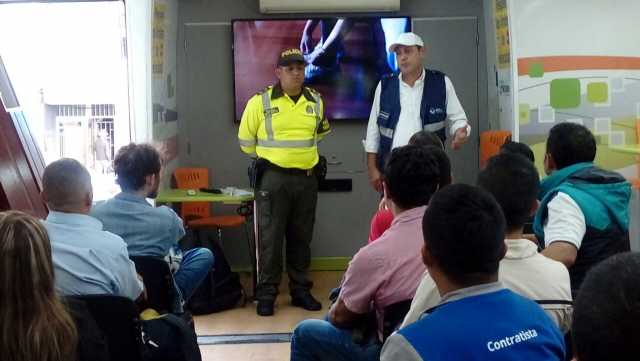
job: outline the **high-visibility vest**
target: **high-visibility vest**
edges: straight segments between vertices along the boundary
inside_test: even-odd
[[[312,169],[318,161],[317,142],[331,130],[328,122],[324,117],[322,100],[319,94],[310,88],[305,87],[300,97],[296,103],[277,85],[268,88],[252,97],[245,108],[238,132],[239,143],[243,152],[263,158],[276,165],[285,168]]]
[[[425,73],[424,85],[420,108],[420,117],[423,129],[436,134],[444,144],[446,137],[445,130],[446,126],[447,106],[445,78],[444,73],[434,70],[428,69],[424,69]],[[395,129],[399,120],[401,110],[400,101],[400,81],[398,73],[381,78],[380,109],[377,121],[380,134],[380,143],[377,155],[377,163],[380,170],[384,169],[384,164],[388,155],[391,151]]]

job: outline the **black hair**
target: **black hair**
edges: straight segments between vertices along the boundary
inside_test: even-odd
[[[500,148],[500,153],[506,153],[519,154],[530,160],[533,163],[535,163],[535,159],[534,154],[531,148],[527,144],[518,142],[510,141],[506,141]]]
[[[438,187],[442,188],[452,183],[451,168],[451,164],[448,156],[442,148],[435,146],[426,146],[425,149],[437,159],[438,165],[440,173]]]
[[[507,230],[514,230],[522,227],[530,217],[532,206],[536,200],[539,187],[539,175],[533,163],[521,155],[513,153],[503,153],[490,158],[485,168],[478,174],[477,186],[491,193],[501,207],[506,219]]]
[[[577,358],[581,361],[623,360],[637,360],[640,353],[640,300],[640,252],[628,252],[615,255],[603,261],[590,270],[582,284],[574,303],[572,330],[572,336]]]
[[[440,188],[441,188],[452,183],[451,174],[451,165],[448,157],[444,150],[445,148],[442,140],[435,133],[424,130],[422,130],[413,134],[407,143],[410,145],[415,145],[427,147],[437,158],[440,166]]]
[[[500,261],[504,255],[506,248],[504,241],[505,233],[505,219],[499,205],[491,195],[478,187],[462,184],[453,184],[436,193],[431,200],[424,214],[422,225],[425,246],[439,267],[448,278],[465,287],[486,282],[487,278],[497,276]]]
[[[551,128],[546,144],[546,152],[551,155],[555,163],[557,169],[561,169],[571,165],[583,162],[593,162],[596,155],[596,142],[595,138],[589,129],[582,125],[574,123],[560,123]]]
[[[430,150],[425,147],[414,145],[408,145],[393,149],[386,163],[384,171],[384,179],[388,192],[387,196],[397,205],[404,209],[409,209],[428,204],[431,197],[438,189],[440,184],[440,165],[437,157]]]
[[[162,164],[161,156],[157,149],[149,144],[137,144],[132,143],[120,148],[114,160],[114,169],[117,177],[117,181],[123,191],[136,191],[142,188],[145,184],[145,177],[150,175],[159,174]]]
[[[413,134],[407,143],[411,145],[430,146],[434,146],[444,150],[444,145],[442,140],[434,133],[425,130],[421,130]]]

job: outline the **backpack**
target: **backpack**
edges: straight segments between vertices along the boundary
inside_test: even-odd
[[[79,361],[110,361],[110,357],[108,341],[106,336],[100,328],[85,302],[77,298],[69,297],[65,297],[64,302],[69,313],[75,322],[79,338],[77,348],[77,355],[76,359]]]
[[[154,319],[141,321],[143,348],[143,359],[150,361],[201,361],[201,356],[195,332],[182,318],[172,314],[165,314]]]
[[[237,273],[232,272],[224,253],[217,240],[208,240],[208,242],[202,242],[202,240],[194,240],[199,244],[211,250],[214,256],[214,265],[200,285],[196,290],[187,303],[189,310],[195,315],[207,314],[218,312],[236,307],[244,297],[244,292]]]

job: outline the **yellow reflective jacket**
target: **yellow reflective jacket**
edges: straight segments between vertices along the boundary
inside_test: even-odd
[[[296,103],[277,85],[268,88],[252,97],[248,102],[243,113],[238,133],[239,143],[243,152],[263,158],[274,164],[284,168],[312,169],[318,161],[317,142],[331,131],[328,120],[324,116],[324,106],[319,93],[305,86],[301,95]]]

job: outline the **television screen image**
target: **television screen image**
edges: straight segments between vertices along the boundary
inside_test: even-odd
[[[234,50],[235,120],[239,121],[247,101],[254,95],[266,87],[277,83],[275,72],[276,64],[280,51],[290,47],[300,48],[305,55],[305,84],[317,90],[322,95],[325,106],[325,113],[329,120],[341,119],[368,120],[376,86],[381,76],[398,71],[394,54],[388,52],[388,48],[400,34],[410,30],[410,21],[408,17],[348,17],[346,18],[322,18],[291,20],[233,20]]]

